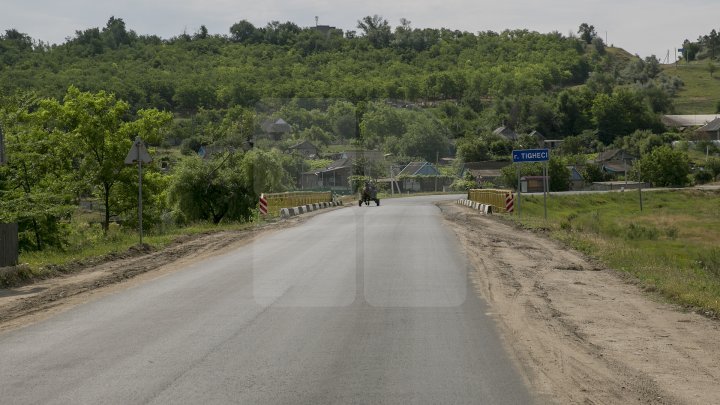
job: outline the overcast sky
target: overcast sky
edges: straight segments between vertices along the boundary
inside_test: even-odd
[[[166,39],[185,32],[192,34],[205,24],[211,34],[227,35],[232,24],[244,19],[261,28],[273,20],[293,22],[302,27],[313,26],[318,15],[320,25],[330,25],[345,30],[356,30],[357,21],[365,16],[377,14],[387,19],[394,29],[402,17],[410,20],[414,28],[448,28],[472,32],[524,28],[545,33],[555,31],[567,35],[584,22],[595,26],[598,35],[611,44],[643,57],[654,54],[664,61],[669,49],[671,63],[684,39],[694,40],[714,29],[720,31],[720,2],[716,0],[503,0],[450,0],[438,1],[416,0],[284,0],[2,0],[0,11],[0,30],[14,28],[29,35],[34,39],[52,43],[62,43],[77,30],[104,26],[110,16],[122,18],[128,28],[141,35],[157,35]]]

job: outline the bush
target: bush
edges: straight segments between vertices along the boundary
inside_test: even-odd
[[[657,228],[650,226],[645,226],[631,223],[625,232],[625,239],[630,240],[655,240],[658,238],[659,232]]]
[[[700,252],[697,257],[696,262],[700,268],[708,273],[716,277],[720,277],[720,249],[716,248],[704,252]]]
[[[702,170],[704,171],[699,171],[694,174],[694,182],[697,184],[703,184],[711,182],[713,180],[713,176],[712,173]]]

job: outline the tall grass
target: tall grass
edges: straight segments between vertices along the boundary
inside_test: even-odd
[[[523,197],[521,220],[514,216],[510,218],[526,227],[546,230],[554,237],[602,261],[612,268],[632,274],[650,290],[656,291],[676,303],[720,314],[720,201],[720,192],[688,190],[643,192],[644,210],[640,211],[638,192],[551,196],[548,200],[548,221],[543,220],[542,197]]]

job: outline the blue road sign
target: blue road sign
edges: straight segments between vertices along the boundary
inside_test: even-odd
[[[527,150],[513,150],[512,155],[513,161],[514,163],[521,162],[534,162],[549,161],[549,149],[529,149]]]

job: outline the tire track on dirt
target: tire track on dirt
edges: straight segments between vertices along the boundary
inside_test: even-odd
[[[584,404],[617,403],[689,404],[720,403],[720,355],[713,348],[720,339],[718,322],[693,314],[679,312],[675,307],[653,301],[626,278],[547,238],[522,230],[453,203],[440,203],[447,222],[455,231],[475,268],[470,277],[478,294],[487,300],[510,348],[515,354],[535,391],[550,401]]]

